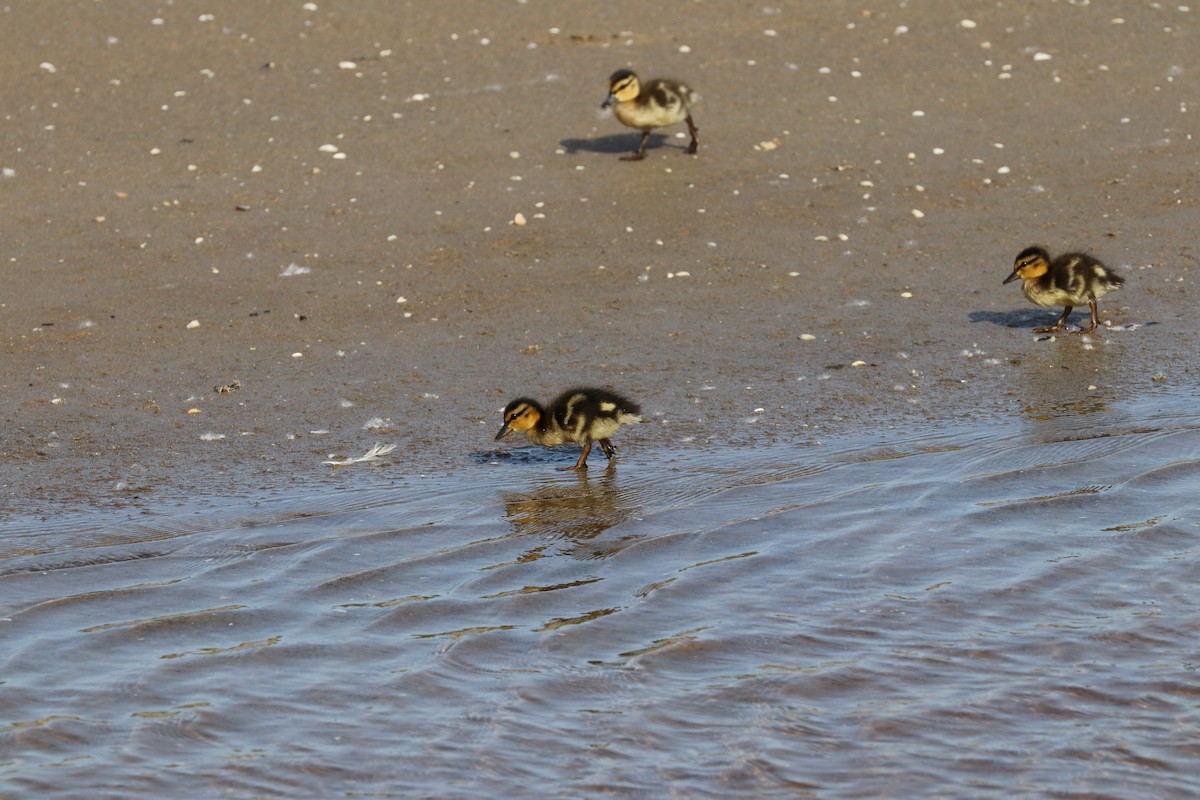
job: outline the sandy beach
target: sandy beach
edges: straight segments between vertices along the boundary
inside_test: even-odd
[[[0,133],[4,353],[1,506],[11,516],[92,507],[147,509],[340,487],[453,469],[489,458],[502,404],[520,393],[546,397],[573,383],[613,386],[641,400],[650,422],[626,437],[626,448],[664,452],[811,440],[832,432],[929,426],[1066,408],[1195,384],[1196,99],[1191,30],[1197,14],[1183,6],[1140,7],[1125,20],[1091,4],[1046,3],[1034,13],[992,6],[967,19],[950,4],[872,7],[846,3],[730,7],[699,2],[562,6],[536,2],[424,4],[242,4],[218,0],[202,7],[110,1],[3,8],[4,125]],[[1005,278],[1015,254],[1027,244],[1093,251],[1130,281],[1100,303],[1104,331],[1037,342],[1031,330],[1058,312],[1033,308]],[[688,80],[699,93],[700,154],[687,157],[682,125],[654,136],[645,162],[620,162],[638,136],[599,111],[609,73],[620,67]],[[331,471],[322,460],[361,453],[377,441],[399,444],[382,471]]]

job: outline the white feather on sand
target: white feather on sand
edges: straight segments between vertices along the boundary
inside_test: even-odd
[[[321,463],[328,465],[337,466],[344,466],[358,463],[362,463],[378,461],[382,457],[394,451],[397,445],[394,443],[385,445],[378,442],[362,456],[338,460],[327,460]]]

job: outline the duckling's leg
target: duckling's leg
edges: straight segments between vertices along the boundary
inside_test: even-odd
[[[1046,326],[1033,329],[1035,333],[1053,333],[1061,331],[1064,327],[1067,319],[1073,309],[1073,306],[1066,306],[1063,314],[1053,326]]]
[[[616,451],[615,446],[609,439],[605,438],[598,441],[605,454],[610,461],[615,457]]]
[[[1091,314],[1090,326],[1085,330],[1078,331],[1079,334],[1088,334],[1094,331],[1097,327],[1099,323],[1097,302],[1094,299],[1089,302]]]
[[[575,465],[572,467],[561,469],[586,470],[587,468],[586,461],[591,449],[591,442],[587,442],[583,444],[583,449],[581,455]]]
[[[697,135],[698,131],[689,113],[689,115],[685,118],[691,137],[691,141],[687,151],[688,154],[696,154],[698,150],[698,140]]]
[[[650,130],[648,129],[643,131],[642,138],[638,148],[634,154],[626,156],[622,156],[620,160],[631,161],[635,161],[644,159],[644,151],[650,136]]]

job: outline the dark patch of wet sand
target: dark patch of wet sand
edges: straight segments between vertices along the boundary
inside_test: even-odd
[[[447,7],[248,5],[216,0],[203,8],[119,3],[5,7],[0,62],[8,79],[0,155],[4,247],[0,329],[4,350],[1,509],[37,515],[90,505],[144,509],[355,486],[479,463],[507,399],[587,381],[617,387],[641,401],[651,422],[622,438],[638,450],[800,443],[837,432],[923,426],[1010,414],[1083,413],[1117,399],[1195,385],[1196,96],[1189,35],[1196,15],[1179,7],[1106,9],[1068,4],[982,10],[969,27],[950,8],[874,9],[843,3],[740,7],[623,2],[548,11],[539,4],[466,2]],[[1130,280],[1100,308],[1117,330],[1038,343],[1030,329],[1053,318],[1001,283],[1017,250],[1033,242],[1092,250]],[[643,163],[619,162],[638,136],[596,115],[609,72],[622,66],[687,79],[699,92],[700,156],[684,156],[685,138],[656,137]],[[378,440],[401,445],[383,469],[331,470],[320,463],[332,453],[356,455]]]

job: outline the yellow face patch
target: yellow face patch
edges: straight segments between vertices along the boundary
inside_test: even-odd
[[[540,417],[538,413],[533,407],[526,405],[521,405],[511,411],[505,418],[505,426],[512,431],[520,433],[530,429],[536,424]]]
[[[631,75],[616,82],[611,86],[610,91],[611,95],[619,102],[627,102],[635,99],[640,93],[640,86],[637,76]]]
[[[1019,259],[1015,265],[1015,272],[1024,280],[1033,280],[1047,273],[1049,266],[1045,258],[1038,254],[1034,254],[1023,259]]]

